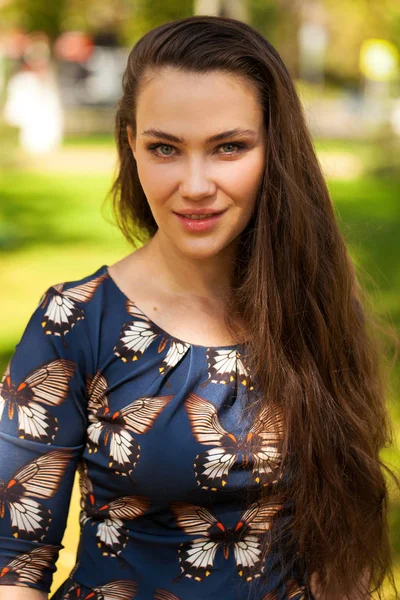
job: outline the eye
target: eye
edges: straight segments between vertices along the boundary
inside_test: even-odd
[[[246,145],[242,143],[238,143],[230,142],[231,143],[226,143],[218,147],[221,148],[233,148],[233,151],[223,152],[221,153],[224,154],[230,154],[228,155],[240,153],[246,149]]]
[[[147,147],[148,151],[157,157],[163,159],[167,159],[174,156],[175,147],[171,145],[162,143],[157,143],[155,144],[151,144]],[[221,154],[227,156],[231,156],[239,154],[243,152],[247,149],[247,145],[241,142],[231,142],[219,145],[216,150],[216,154]],[[228,152],[218,152],[222,148],[228,148]]]
[[[158,143],[160,144],[153,144],[148,146],[148,150],[155,155],[161,158],[168,158],[173,154],[170,152],[173,148],[173,146],[166,144],[162,144]],[[159,149],[167,150],[167,153],[162,152],[160,153],[157,152],[158,148]]]

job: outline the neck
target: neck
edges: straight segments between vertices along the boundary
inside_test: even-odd
[[[150,264],[157,265],[157,271],[155,279],[165,289],[170,293],[177,296],[189,296],[212,300],[223,300],[229,292],[232,282],[234,270],[234,262],[235,244],[232,244],[217,255],[202,259],[189,257],[182,253],[158,230],[154,236],[143,249],[151,258]]]

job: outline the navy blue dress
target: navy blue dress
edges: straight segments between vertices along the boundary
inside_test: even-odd
[[[281,421],[271,406],[252,426],[243,410],[254,389],[241,345],[207,347],[178,340],[159,327],[117,287],[104,264],[96,272],[79,280],[55,284],[44,293],[30,319],[3,376],[0,391],[0,584],[26,586],[49,592],[66,522],[75,471],[79,469],[81,492],[80,539],[75,568],[51,600],[86,598],[97,600],[267,600],[312,597],[303,569],[287,570],[279,553],[272,549],[265,562],[259,556],[275,519],[290,519],[290,503],[280,501],[274,493],[280,459]],[[269,488],[272,493],[261,499],[258,491]],[[254,451],[249,452],[250,439],[257,442]]]

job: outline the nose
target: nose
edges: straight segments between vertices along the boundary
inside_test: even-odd
[[[186,168],[183,175],[180,187],[180,193],[182,197],[195,200],[214,195],[216,188],[216,183],[210,178],[207,166],[202,158],[195,158],[192,160],[188,161]]]

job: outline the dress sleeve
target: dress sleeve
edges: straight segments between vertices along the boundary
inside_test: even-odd
[[[26,586],[49,593],[66,523],[75,471],[84,446],[87,425],[85,376],[92,356],[83,310],[79,309],[78,317],[60,303],[61,295],[57,293],[57,286],[52,286],[44,294],[29,320],[2,377],[0,390],[0,585]]]

